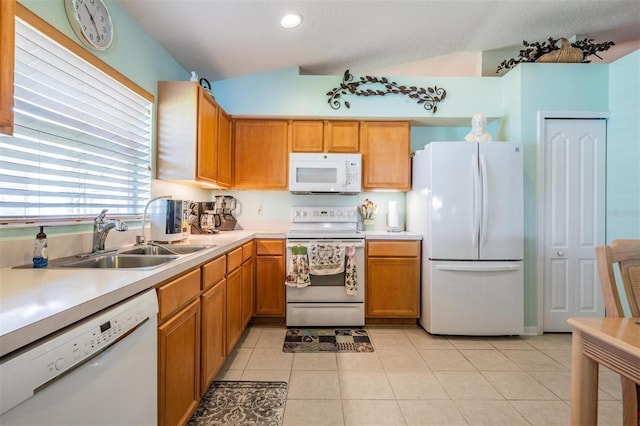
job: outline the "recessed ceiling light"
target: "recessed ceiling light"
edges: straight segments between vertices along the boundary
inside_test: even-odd
[[[289,29],[297,27],[302,21],[302,16],[299,14],[295,14],[291,13],[293,14],[288,14],[283,17],[280,22],[282,27],[285,28]]]

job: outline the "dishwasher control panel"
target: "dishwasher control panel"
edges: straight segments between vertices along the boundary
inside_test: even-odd
[[[152,316],[157,315],[158,308],[155,290],[149,290],[141,296],[130,299],[85,319],[52,337],[45,338],[33,347],[6,361],[0,363],[0,375],[3,379],[1,383],[0,415],[45,387],[51,382],[87,362],[124,338]]]

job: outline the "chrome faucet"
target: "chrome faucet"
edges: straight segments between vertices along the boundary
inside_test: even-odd
[[[93,232],[92,253],[100,253],[105,251],[105,241],[110,230],[114,229],[119,232],[123,232],[129,229],[128,228],[127,224],[121,221],[116,219],[106,222],[105,219],[106,213],[109,209],[103,209],[101,213],[95,218],[94,223]]]

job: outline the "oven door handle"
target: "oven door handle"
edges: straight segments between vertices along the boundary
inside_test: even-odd
[[[351,247],[362,248],[366,245],[364,241],[342,241],[320,240],[308,240],[290,241],[292,240],[286,242],[286,247],[289,248],[296,246],[305,246],[307,247],[316,244],[334,244],[340,247]]]

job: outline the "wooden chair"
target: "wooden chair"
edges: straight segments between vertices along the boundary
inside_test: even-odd
[[[596,253],[598,272],[603,293],[606,312],[606,317],[625,317],[614,273],[614,264],[618,264],[623,289],[629,304],[631,317],[640,317],[640,240],[614,240],[609,246],[605,245],[596,247]],[[638,411],[640,406],[640,386],[627,378],[621,377],[623,404],[623,425],[640,426],[640,415]]]

